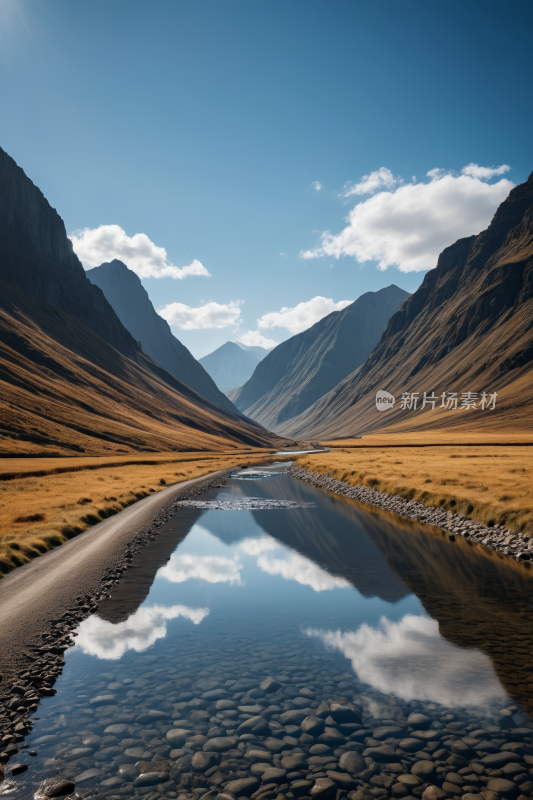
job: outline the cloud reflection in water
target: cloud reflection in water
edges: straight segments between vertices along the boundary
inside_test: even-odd
[[[344,579],[335,577],[319,567],[317,564],[293,551],[287,551],[281,559],[270,555],[260,554],[256,564],[265,572],[271,575],[278,575],[287,580],[292,580],[311,588],[316,592],[327,591],[334,589],[350,587],[350,583]]]
[[[180,553],[178,549],[171,557],[167,564],[158,570],[157,578],[163,578],[172,583],[181,583],[191,579],[196,579],[212,583],[226,583],[242,585],[240,570],[243,568],[238,556],[234,553],[231,557],[219,555],[199,555],[195,553]],[[216,539],[208,529],[201,525],[195,524],[191,530],[193,541],[197,540],[202,548],[208,549]]]
[[[115,624],[96,616],[89,617],[80,624],[77,643],[85,653],[102,659],[119,660],[128,649],[141,652],[149,648],[157,639],[164,638],[167,632],[167,621],[181,617],[189,620],[197,626],[209,613],[209,608],[193,608],[183,605],[141,607],[125,621]]]
[[[479,650],[458,648],[440,635],[437,621],[426,617],[407,615],[397,622],[392,622],[382,616],[379,628],[373,628],[364,622],[356,631],[346,632],[308,628],[305,632],[308,636],[320,638],[327,647],[339,649],[351,662],[354,670],[360,680],[387,694],[394,694],[405,700],[427,700],[450,706],[482,705],[506,697],[505,692],[498,680],[489,658]]]
[[[276,549],[280,546],[276,540],[269,536],[262,536],[258,538],[247,538],[240,542],[238,546],[242,550],[248,555],[255,556],[262,554],[264,552]]]
[[[232,584],[242,585],[240,572],[242,566],[237,558],[229,558],[221,556],[202,556],[191,554],[174,554],[166,565],[159,570],[157,577],[162,577],[173,583],[180,583],[192,579],[199,579],[211,583],[228,582]]]

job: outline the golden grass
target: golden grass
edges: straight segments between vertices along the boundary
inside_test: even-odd
[[[170,452],[226,452],[232,448],[237,452],[247,446],[272,448],[291,444],[240,416],[225,411],[203,399],[141,353],[134,359],[125,357],[77,320],[75,316],[35,302],[8,284],[1,284],[1,302],[11,307],[11,312],[0,309],[0,455],[5,457],[74,456],[81,454],[97,456]]]
[[[323,446],[334,448],[359,447],[384,447],[399,446],[403,447],[436,445],[441,446],[458,446],[477,445],[494,446],[498,447],[504,445],[533,445],[533,428],[518,429],[510,428],[505,428],[498,430],[445,430],[438,429],[412,430],[407,432],[393,431],[369,433],[357,438],[342,438],[320,441]]]
[[[157,454],[143,460],[141,456],[134,464],[131,456],[107,458],[10,459],[3,462],[8,469],[0,477],[0,576],[75,536],[102,520],[120,511],[140,499],[174,484],[222,469],[269,462],[275,460],[263,450],[251,449],[239,452],[215,453]]]
[[[501,525],[533,535],[533,447],[464,445],[423,447],[411,446],[366,446],[362,443],[379,437],[369,437],[359,440],[346,440],[344,448],[339,441],[332,442],[336,449],[313,458],[301,457],[296,463],[315,473],[325,473],[354,485],[363,485],[436,507],[463,514],[489,525]]]

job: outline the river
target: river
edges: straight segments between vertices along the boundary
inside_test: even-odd
[[[0,793],[17,798],[46,795],[46,789],[64,779],[74,780],[76,796],[170,798],[214,800],[219,793],[235,797],[274,798],[280,796],[364,800],[421,797],[428,785],[438,787],[441,798],[495,791],[493,798],[530,795],[533,785],[533,725],[529,716],[533,683],[533,585],[530,568],[492,554],[482,554],[467,541],[453,541],[441,531],[368,508],[294,480],[280,466],[243,472],[198,500],[181,502],[154,542],[137,554],[130,570],[95,614],[81,622],[53,697],[42,699],[32,733],[22,742],[1,742],[12,751]],[[14,763],[27,770],[11,776]]]

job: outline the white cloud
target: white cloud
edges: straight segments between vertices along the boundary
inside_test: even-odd
[[[390,170],[382,166],[378,170],[364,176],[356,185],[346,184],[340,196],[349,197],[355,195],[374,194],[378,189],[387,188],[392,188],[397,182]]]
[[[174,554],[166,565],[158,570],[157,577],[164,578],[172,583],[180,583],[192,579],[202,580],[211,583],[219,583],[223,582],[241,585],[241,578],[240,571],[242,567],[237,557],[231,558],[220,556],[202,556],[191,554]]]
[[[336,303],[331,299],[319,296],[312,299],[298,304],[292,308],[284,307],[278,312],[271,312],[264,315],[257,321],[258,327],[263,329],[277,327],[285,328],[292,333],[297,333],[305,330],[324,317],[332,312],[341,310],[350,304],[353,300],[343,300]]]
[[[209,608],[193,608],[182,605],[171,606],[155,605],[149,608],[141,607],[125,621],[115,624],[94,615],[88,618],[81,623],[78,629],[77,643],[84,652],[102,659],[120,659],[127,650],[146,651],[157,639],[166,637],[167,621],[181,617],[189,620],[197,625],[209,614]]]
[[[487,180],[495,176],[504,174],[512,168],[508,165],[504,164],[498,167],[492,168],[479,166],[478,164],[471,163],[461,170],[462,174],[468,175],[477,178]]]
[[[178,267],[169,262],[166,249],[155,245],[146,234],[137,233],[130,238],[119,225],[101,225],[95,229],[87,228],[73,232],[70,236],[74,249],[86,270],[116,259],[121,261],[141,278],[156,278],[169,277],[180,280],[190,276],[203,276],[210,277],[208,270],[196,259],[186,266]]]
[[[217,328],[221,328],[239,325],[242,321],[240,317],[240,306],[243,301],[231,301],[226,304],[220,304],[212,301],[200,307],[192,307],[182,303],[173,302],[158,310],[159,315],[165,319],[169,324],[183,330],[191,330]]]
[[[271,575],[278,575],[287,580],[291,580],[312,588],[315,592],[328,591],[339,588],[347,588],[352,585],[344,579],[335,577],[320,568],[317,564],[295,552],[289,551],[284,557],[280,558],[263,554],[259,555],[257,562],[259,568]]]
[[[393,694],[405,700],[423,700],[436,702],[449,706],[480,705],[505,698],[505,692],[499,682],[489,658],[482,651],[457,647],[440,635],[437,621],[426,617],[407,615],[397,622],[392,622],[382,616],[379,629],[364,623],[356,631],[350,632],[310,629],[306,630],[307,635],[320,638],[327,647],[339,649],[350,661],[359,679],[386,694]]]
[[[321,183],[318,181],[314,181],[311,185],[316,191],[319,191],[323,188]]]
[[[249,331],[239,337],[238,341],[247,346],[259,346],[268,349],[272,348],[278,345],[280,343],[266,337],[258,331]]]
[[[439,168],[435,168],[427,172],[427,177],[428,177],[432,180],[434,180],[442,177],[447,174],[451,174],[452,173],[447,173],[445,169]]]
[[[305,259],[327,256],[331,257],[352,256],[359,262],[376,261],[380,270],[394,265],[404,272],[433,269],[442,250],[460,238],[476,234],[488,226],[497,207],[507,196],[515,184],[504,178],[493,184],[484,183],[482,177],[491,177],[484,170],[492,171],[474,164],[464,168],[470,173],[457,176],[433,169],[427,174],[431,181],[402,185],[391,191],[380,191],[372,197],[356,204],[347,217],[347,225],[337,236],[327,231],[321,235],[322,246],[303,252],[299,255]]]

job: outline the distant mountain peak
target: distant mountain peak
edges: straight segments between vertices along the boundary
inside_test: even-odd
[[[230,392],[243,384],[249,379],[258,363],[266,356],[269,351],[261,347],[244,345],[239,342],[228,341],[208,355],[198,360],[211,376],[221,391]]]

